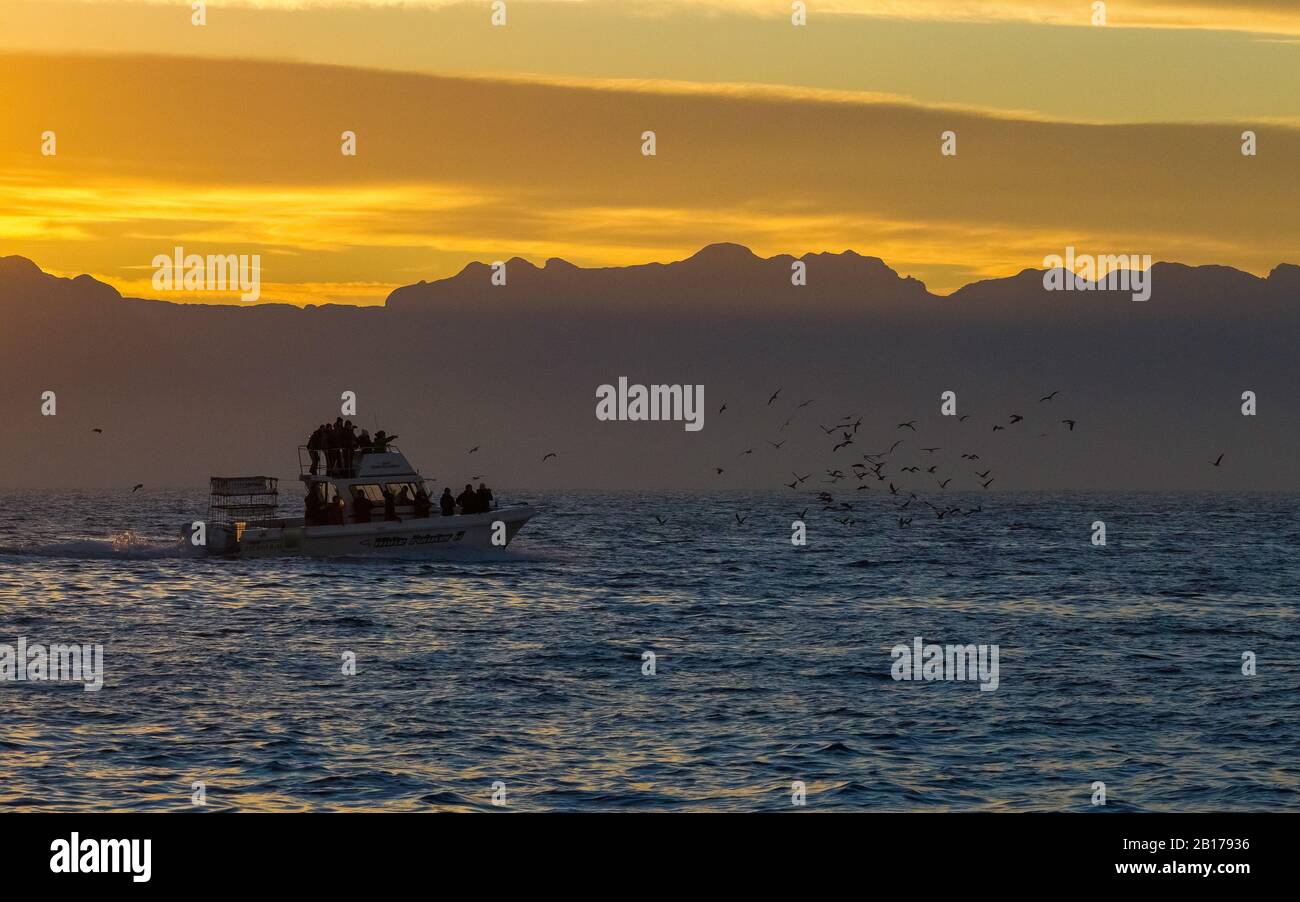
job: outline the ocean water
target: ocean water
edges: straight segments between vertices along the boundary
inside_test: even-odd
[[[903,529],[888,498],[853,499],[854,513],[824,511],[810,494],[508,494],[544,507],[507,552],[460,561],[216,560],[193,557],[175,542],[181,525],[204,515],[205,495],[142,492],[0,492],[0,643],[103,643],[104,687],[95,693],[67,683],[0,682],[0,807],[31,810],[192,810],[192,784],[204,783],[207,810],[491,810],[492,784],[501,781],[511,810],[791,810],[791,784],[803,782],[809,810],[1090,810],[1094,781],[1106,783],[1107,810],[1300,810],[1300,527],[1294,495],[989,493],[952,499],[975,514],[938,517],[923,507]],[[927,642],[999,646],[998,689],[981,692],[978,682],[893,680],[891,648],[920,636]],[[807,507],[808,545],[791,546],[791,519]],[[1107,546],[1090,544],[1092,521],[1107,523]],[[1255,653],[1257,675],[1242,675],[1242,653]],[[342,673],[344,653],[356,654],[356,675]],[[654,675],[643,674],[645,651],[656,654]]]

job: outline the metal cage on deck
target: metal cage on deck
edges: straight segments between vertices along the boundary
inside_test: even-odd
[[[274,518],[278,508],[278,478],[254,476],[250,477],[210,477],[209,523],[228,525],[240,522],[247,523]]]

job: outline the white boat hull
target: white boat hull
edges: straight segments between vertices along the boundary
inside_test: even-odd
[[[507,545],[536,511],[531,506],[514,506],[479,514],[411,519],[394,522],[379,520],[368,523],[305,526],[303,520],[284,520],[263,524],[253,523],[240,528],[217,526],[210,532],[208,550],[212,554],[242,557],[296,556],[340,557],[345,556],[411,558],[436,557],[466,551],[498,551]]]

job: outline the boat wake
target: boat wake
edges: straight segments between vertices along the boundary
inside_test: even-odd
[[[192,548],[183,538],[171,539],[149,538],[127,530],[107,538],[78,537],[60,541],[19,545],[0,545],[0,556],[16,556],[95,560],[116,559],[123,560],[181,558],[198,556],[201,550]]]

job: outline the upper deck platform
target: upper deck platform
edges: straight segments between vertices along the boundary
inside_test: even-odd
[[[331,482],[376,479],[391,480],[395,477],[418,477],[419,473],[411,465],[397,446],[389,443],[383,451],[370,450],[353,452],[352,467],[330,467],[328,452],[316,451],[317,460],[313,461],[312,452],[305,446],[299,446],[300,476],[304,481],[324,481]]]

